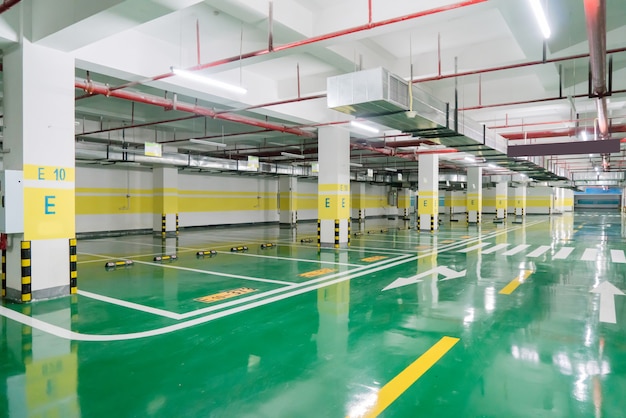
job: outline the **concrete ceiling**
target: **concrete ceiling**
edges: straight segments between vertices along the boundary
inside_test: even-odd
[[[37,43],[72,54],[76,59],[76,76],[112,86],[144,80],[128,89],[184,102],[282,126],[303,127],[304,131],[315,134],[315,125],[350,120],[349,116],[328,109],[324,97],[327,77],[381,66],[406,79],[425,80],[417,84],[442,101],[453,104],[456,87],[462,117],[474,119],[502,135],[563,130],[563,136],[532,139],[536,142],[579,140],[567,130],[580,126],[593,131],[595,100],[588,97],[588,59],[584,58],[452,78],[432,79],[439,75],[446,76],[458,71],[482,70],[543,59],[543,41],[527,1],[490,0],[366,30],[360,30],[301,46],[250,57],[246,54],[268,48],[269,4],[266,0],[80,0],[58,0],[64,5],[38,0],[24,0],[0,16],[0,47],[7,48],[16,43],[20,31]],[[278,144],[285,144],[285,151],[300,149],[310,161],[316,160],[316,140],[212,118],[186,118],[192,114],[110,97],[96,96],[76,100],[77,138],[84,140],[160,141],[190,152],[237,158],[256,153],[269,160],[281,153]],[[284,44],[368,24],[368,0],[273,0],[273,44],[277,49]],[[546,44],[546,59],[585,54],[589,51],[582,0],[542,0],[553,32]],[[456,1],[395,1],[371,0],[373,23],[456,4]],[[609,113],[614,127],[626,122],[626,52],[612,54],[613,68]],[[169,72],[171,67],[188,68],[200,64],[215,63],[198,73],[247,88],[247,93],[241,96],[173,77],[147,82],[152,77]],[[608,1],[607,6],[607,49],[626,48],[626,2]],[[354,150],[351,157],[366,168],[382,169],[389,165],[409,172],[417,169],[415,158],[384,155],[371,150]],[[546,157],[573,172],[592,172],[600,159],[600,155]],[[229,145],[225,150],[207,150],[181,141],[194,137],[217,138]],[[440,156],[445,170],[464,171],[463,154],[455,155],[449,152]],[[354,140],[381,149],[388,138],[368,138],[363,132],[353,131]],[[33,23],[20,28],[22,7],[33,7]],[[611,155],[611,171],[623,171],[624,152]],[[392,137],[399,133],[382,126],[380,137]],[[424,147],[402,149],[407,153],[419,153]],[[624,134],[615,129],[612,138],[622,138]],[[152,125],[153,121],[178,120]],[[296,102],[277,104],[300,97]],[[77,98],[85,93],[77,89]],[[412,138],[399,136],[398,141]]]

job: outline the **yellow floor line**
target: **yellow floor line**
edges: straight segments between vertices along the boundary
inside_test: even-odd
[[[459,340],[459,338],[444,336],[434,345],[427,351],[384,386],[378,393],[378,397],[376,403],[372,408],[364,417],[369,418],[377,417],[380,414],[404,392],[427,371],[453,347]]]
[[[525,270],[521,273],[504,287],[499,293],[500,294],[510,295],[518,287],[532,274],[532,270]]]

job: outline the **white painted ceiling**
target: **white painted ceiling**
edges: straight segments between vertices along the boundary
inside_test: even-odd
[[[301,128],[315,135],[315,125],[351,120],[350,116],[328,109],[325,98],[308,99],[325,93],[327,77],[380,66],[406,79],[413,75],[414,80],[431,79],[417,84],[439,99],[454,104],[455,83],[462,117],[481,122],[501,135],[555,131],[578,126],[593,131],[595,100],[588,97],[588,58],[582,58],[432,81],[440,72],[445,77],[457,71],[483,70],[542,59],[543,41],[527,0],[490,0],[366,30],[361,30],[294,48],[246,58],[247,53],[268,48],[269,2],[265,0],[60,0],[53,2],[33,2],[32,41],[75,55],[77,80],[89,79],[115,86],[168,73],[171,67],[186,68],[230,58],[227,62],[197,72],[247,88],[247,95],[239,96],[172,77],[140,83],[127,89],[166,97],[177,95],[177,100],[280,125]],[[208,118],[196,118],[133,128],[132,125],[186,117],[190,114],[110,97],[96,96],[76,100],[77,138],[83,141],[160,141],[190,152],[229,158],[244,158],[252,154],[272,161],[282,150],[305,153],[308,161],[316,161],[316,139],[256,128],[248,125]],[[277,48],[289,43],[368,24],[368,0],[273,0],[272,44]],[[582,0],[542,0],[553,32],[546,44],[546,59],[589,53]],[[453,1],[370,0],[373,23],[459,3]],[[609,111],[614,127],[626,123],[626,78],[626,51],[613,54],[612,88],[615,93],[609,98]],[[607,1],[607,49],[626,48],[626,2]],[[408,173],[417,169],[416,160],[386,156],[374,151],[352,150],[352,158],[369,168],[397,167]],[[0,15],[0,46],[7,49],[18,40],[20,15],[27,0]],[[593,172],[601,159],[599,155],[546,157],[572,172]],[[467,169],[462,154],[441,154],[441,169],[457,172]],[[227,149],[211,149],[182,142],[192,137],[206,137],[228,143]],[[377,148],[384,148],[384,141],[353,130],[353,138]],[[623,152],[610,155],[610,171],[622,171],[625,158]],[[534,142],[574,141],[580,138],[565,134],[560,137],[538,138]],[[245,108],[295,99],[304,99],[284,104]],[[626,134],[614,131],[611,138],[622,138]],[[382,127],[387,136],[396,132]],[[105,130],[125,125],[125,130]],[[337,125],[350,129],[349,123]],[[421,151],[412,147],[403,151]]]

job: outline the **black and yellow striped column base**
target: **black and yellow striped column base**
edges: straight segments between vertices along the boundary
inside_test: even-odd
[[[21,241],[21,302],[28,302],[32,300],[31,277],[31,241]]]
[[[321,247],[321,221],[322,220],[318,219],[317,226],[317,243],[318,247]]]
[[[73,238],[69,240],[69,252],[70,256],[69,260],[70,280],[69,279],[70,285],[70,294],[77,294],[77,239]]]
[[[2,282],[2,289],[1,294],[2,298],[6,298],[6,249],[2,249],[2,270],[1,274]]]

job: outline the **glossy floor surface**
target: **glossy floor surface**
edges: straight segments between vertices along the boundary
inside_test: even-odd
[[[1,308],[0,417],[371,417],[626,417],[626,321],[625,244],[626,219],[618,213],[567,214],[549,217],[533,216],[519,224],[510,219],[504,224],[484,223],[480,228],[444,221],[437,233],[418,233],[402,221],[372,220],[352,228],[363,233],[352,237],[350,250],[318,250],[315,243],[301,243],[301,239],[315,236],[315,224],[301,224],[297,230],[282,230],[275,226],[224,228],[184,231],[175,239],[134,236],[79,241],[79,295],[23,305],[4,302]],[[105,270],[105,261],[134,260],[134,265]],[[177,254],[177,260],[154,262],[154,256]],[[216,256],[196,256],[197,250],[217,250]],[[247,252],[230,252],[232,246],[247,245]]]

